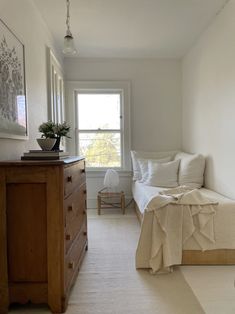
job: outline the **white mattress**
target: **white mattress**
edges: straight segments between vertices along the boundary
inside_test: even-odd
[[[235,201],[228,198],[220,194],[208,189],[202,188],[200,190],[202,194],[210,200],[214,200],[219,202],[218,206],[216,206],[216,214],[214,220],[214,227],[215,233],[216,243],[211,245],[208,249],[235,249]],[[143,214],[148,202],[160,192],[158,191],[165,190],[163,188],[148,186],[136,181],[132,186],[133,197],[139,208]],[[184,249],[191,249],[199,250],[200,248],[196,241],[192,237],[184,244]]]

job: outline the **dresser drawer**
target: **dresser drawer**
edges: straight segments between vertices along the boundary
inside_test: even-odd
[[[85,182],[86,178],[85,173],[85,162],[86,161],[82,160],[77,163],[73,165],[69,166],[64,169],[64,193],[65,197],[66,197],[73,192],[74,189],[78,188],[81,184]]]
[[[77,236],[68,254],[66,255],[65,260],[65,284],[66,290],[67,290],[75,277],[76,273],[78,272],[81,261],[85,248],[87,244],[87,228],[85,220],[82,226],[81,231]]]
[[[79,219],[74,219],[65,230],[65,245],[66,253],[68,252],[73,242],[77,235],[80,231],[82,225],[87,222],[86,214],[83,214],[83,216],[80,216]]]
[[[82,185],[71,194],[65,199],[64,200],[64,205],[65,223],[66,228],[74,219],[79,218],[81,214],[82,215],[86,214],[86,185],[85,183]]]
[[[84,183],[83,185],[67,198],[64,200],[65,220],[65,242],[66,252],[68,251],[71,245],[78,233],[79,233],[83,223],[87,220],[86,213],[86,199],[85,194],[86,190],[86,186]]]

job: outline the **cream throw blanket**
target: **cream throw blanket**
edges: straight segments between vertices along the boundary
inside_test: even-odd
[[[181,264],[183,245],[192,235],[200,246],[202,250],[207,250],[208,244],[215,241],[214,232],[213,218],[215,214],[215,208],[216,202],[210,201],[204,198],[198,189],[191,190],[186,187],[182,186],[168,190],[165,190],[161,192],[149,202],[145,211],[142,223],[140,236],[136,253],[136,268],[150,268],[153,273],[161,271],[170,271],[172,265]]]

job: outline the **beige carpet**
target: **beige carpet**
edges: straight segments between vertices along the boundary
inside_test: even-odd
[[[181,266],[180,270],[183,274],[186,280],[199,300],[204,310],[208,314],[235,314],[235,265],[215,265],[213,266]]]
[[[89,216],[89,251],[86,256],[77,281],[72,291],[69,303],[68,314],[94,314],[98,313],[107,314],[150,314],[154,313],[165,314],[195,314],[204,313],[201,307],[191,289],[186,282],[178,268],[171,274],[154,276],[145,270],[137,271],[135,268],[135,251],[140,229],[139,224],[134,213],[129,211],[127,215],[123,216],[117,210],[107,211],[98,217],[95,212]]]
[[[195,296],[178,268],[171,274],[157,275],[152,275],[146,270],[136,271],[134,262],[136,246],[139,234],[140,227],[135,215],[130,209],[125,217],[116,210],[108,210],[100,216],[97,216],[95,211],[89,210],[89,217],[88,233],[89,237],[89,249],[86,255],[77,280],[72,290],[68,308],[66,313],[71,314],[167,314],[200,314],[204,312]],[[30,307],[25,306],[12,309],[10,313],[50,313],[46,308]]]

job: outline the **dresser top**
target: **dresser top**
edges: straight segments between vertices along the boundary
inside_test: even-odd
[[[84,157],[78,156],[71,156],[73,157],[69,157],[57,160],[10,160],[0,161],[0,166],[40,166],[49,165],[53,166],[60,165],[66,165],[71,163],[75,163],[81,160],[84,160]]]

